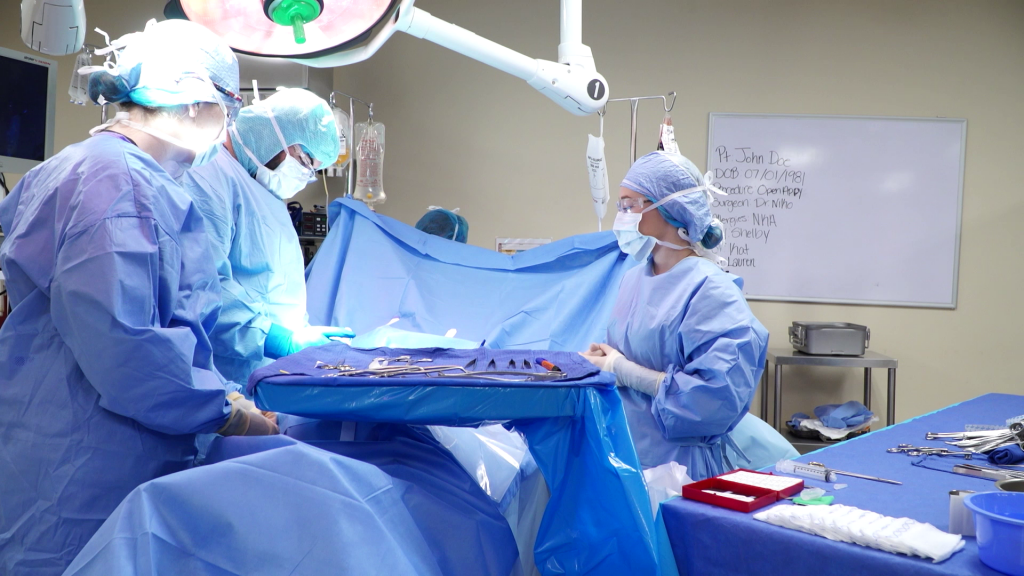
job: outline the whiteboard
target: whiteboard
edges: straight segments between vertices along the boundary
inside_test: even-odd
[[[733,114],[711,113],[709,125],[708,167],[717,186],[729,194],[714,201],[712,212],[724,223],[726,238],[715,252],[728,261],[726,269],[744,278],[744,291],[749,299],[956,308],[966,125],[965,119]]]

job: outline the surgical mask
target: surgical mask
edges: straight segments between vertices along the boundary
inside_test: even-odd
[[[231,133],[246,154],[258,168],[255,176],[255,180],[280,199],[285,200],[290,199],[315,179],[315,172],[311,169],[304,166],[287,152],[289,147],[272,113],[268,111],[268,116],[273,126],[285,153],[285,158],[276,169],[272,170],[262,164],[244,143],[235,127],[231,127]]]
[[[223,142],[219,142],[213,144],[201,152],[197,152],[196,155],[191,164],[191,169],[197,168],[211,162],[218,152]]]
[[[311,176],[312,171],[306,168],[293,157],[286,154],[286,158],[275,170],[271,170],[265,166],[259,164],[255,180],[280,199],[285,200],[290,199],[314,180],[316,176]]]
[[[644,213],[657,208],[652,206],[639,213],[625,212],[618,212],[613,225],[613,231],[616,236],[620,249],[625,253],[630,255],[636,260],[641,262],[647,259],[653,250],[655,245],[661,245],[674,250],[685,250],[689,246],[681,246],[660,240],[650,236],[644,235],[638,229]]]

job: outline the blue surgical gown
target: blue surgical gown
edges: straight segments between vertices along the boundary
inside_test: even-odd
[[[225,148],[210,163],[186,173],[182,183],[203,214],[211,241],[222,290],[223,304],[219,319],[212,335],[215,365],[228,380],[244,383],[255,369],[269,363],[264,357],[264,343],[272,322],[293,330],[307,326],[305,281],[301,248],[285,203],[257,182]]]
[[[724,455],[728,434],[747,413],[764,365],[769,333],[753,315],[742,293],[742,280],[702,258],[688,256],[662,275],[654,275],[650,262],[632,269],[624,275],[608,329],[608,343],[634,363],[666,374],[655,397],[627,388],[620,388],[630,430],[643,467],[648,468],[675,461],[687,467],[690,478],[698,480],[719,474],[731,468]]]
[[[13,310],[0,330],[0,573],[9,576],[60,575],[121,500],[142,483],[189,467],[195,454],[195,434],[218,430],[230,412],[224,381],[215,370],[207,333],[216,321],[220,299],[218,281],[199,212],[177,183],[145,152],[109,132],[68,147],[27,174],[0,204],[0,224],[7,236],[0,255]]]

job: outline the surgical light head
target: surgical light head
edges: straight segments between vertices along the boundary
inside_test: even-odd
[[[324,9],[323,0],[264,0],[264,14],[278,25],[291,27],[293,32],[296,44],[304,44],[306,40],[304,26],[318,18]]]
[[[608,99],[608,86],[603,76],[597,73],[591,49],[582,43],[582,0],[561,0],[561,41],[558,47],[558,62],[530,58],[440,19],[414,6],[414,0],[221,0],[170,0],[164,14],[184,14],[187,19],[200,23],[222,37],[236,50],[252,55],[287,58],[314,67],[333,67],[357,63],[370,58],[397,30],[430,41],[518,77],[565,109],[576,115],[588,115],[602,108]]]

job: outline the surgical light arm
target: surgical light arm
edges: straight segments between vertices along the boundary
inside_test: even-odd
[[[582,43],[582,0],[561,0],[561,42],[559,46],[559,62],[533,59],[443,20],[413,6],[413,0],[404,0],[381,30],[367,43],[355,49],[316,58],[294,58],[298,62],[317,67],[331,67],[352,64],[368,59],[397,31],[430,41],[524,80],[531,86],[563,108],[576,115],[589,115],[601,109],[608,99],[607,82],[597,71],[590,48]]]

